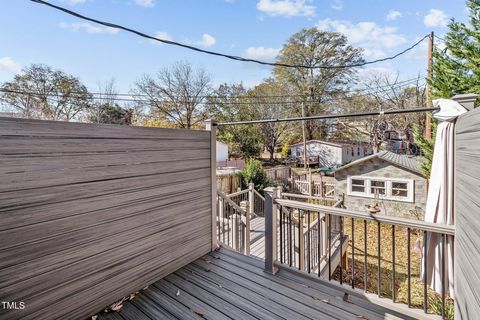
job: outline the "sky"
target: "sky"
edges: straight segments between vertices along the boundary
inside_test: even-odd
[[[368,61],[393,55],[414,43],[432,30],[441,37],[447,30],[447,24],[451,18],[465,22],[468,17],[464,0],[240,0],[48,0],[55,4],[63,6],[88,16],[130,27],[154,36],[228,54],[268,61],[274,61],[277,54],[289,37],[303,28],[317,27],[322,30],[337,31],[345,34],[353,46],[365,48],[364,58]],[[187,61],[195,66],[206,69],[214,86],[224,83],[242,83],[247,87],[253,87],[271,74],[271,68],[250,63],[238,62],[194,52],[141,38],[137,36],[84,21],[27,0],[0,0],[0,83],[11,80],[24,67],[33,63],[42,63],[76,76],[92,91],[98,90],[99,85],[114,78],[118,92],[129,92],[135,82],[144,74],[151,74],[178,61]],[[402,80],[425,74],[427,62],[427,44],[425,40],[419,47],[398,59],[365,67],[359,70],[361,76],[367,78],[371,73],[398,74]]]

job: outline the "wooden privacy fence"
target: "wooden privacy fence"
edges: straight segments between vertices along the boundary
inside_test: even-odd
[[[25,308],[18,310],[0,309],[0,319],[84,319],[100,311],[107,306],[209,252],[212,246],[212,173],[215,168],[215,154],[211,146],[214,132],[71,123],[0,118],[0,301],[23,303]]]

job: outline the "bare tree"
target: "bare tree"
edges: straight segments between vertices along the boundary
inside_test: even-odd
[[[254,110],[255,118],[258,119],[276,119],[286,117],[292,112],[288,108],[289,104],[286,98],[281,96],[286,94],[286,88],[272,79],[268,79],[258,85],[253,89],[248,92],[247,97],[251,97],[252,104],[251,108]],[[269,153],[270,157],[270,161],[274,159],[275,149],[282,144],[281,142],[291,126],[291,124],[284,122],[272,123],[274,122],[267,122],[259,125],[262,133],[265,147]]]
[[[54,120],[64,120],[68,121],[78,117],[85,111],[91,108],[92,103],[90,94],[85,86],[75,77],[58,70],[54,70],[48,66],[34,64],[23,69],[21,74],[16,74],[13,81],[4,83],[3,87],[5,91],[2,97],[2,101],[24,117],[31,118]]]
[[[364,95],[359,93],[352,95],[343,97],[339,102],[345,106],[343,112],[363,112],[375,110],[399,110],[426,106],[426,97],[425,87],[421,77],[417,77],[415,81],[403,82],[399,81],[398,73],[396,76],[380,75],[373,76],[365,85],[368,90]],[[354,140],[367,137],[375,152],[380,151],[385,143],[385,131],[392,130],[399,132],[410,143],[414,143],[413,132],[415,126],[422,125],[425,114],[410,113],[402,114],[378,116],[371,117],[354,120],[348,119],[340,120],[335,123],[336,128],[335,133],[338,137],[350,139]]]
[[[161,69],[155,76],[145,75],[136,83],[134,93],[145,95],[147,104],[151,107],[155,108],[169,121],[173,122],[177,126],[183,128],[191,128],[195,126],[206,119],[206,110],[205,105],[206,97],[211,93],[211,79],[203,68],[195,69],[187,62],[177,62],[172,67]]]

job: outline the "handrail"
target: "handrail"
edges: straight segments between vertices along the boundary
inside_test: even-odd
[[[226,195],[223,192],[217,191],[217,194],[222,197],[225,201],[235,209],[246,215],[246,211],[242,208],[239,206],[234,202]]]
[[[254,193],[264,201],[265,201],[265,198],[255,189],[253,189]]]
[[[240,195],[244,194],[248,192],[248,189],[244,189],[246,190],[241,190],[234,193],[228,194],[229,195],[225,194],[225,196],[229,198]]]
[[[451,235],[455,235],[455,226],[453,225],[438,224],[429,222],[412,220],[390,216],[369,214],[345,209],[326,206],[313,204],[291,200],[276,198],[274,200],[276,204],[287,207],[310,211],[314,211],[329,214],[346,217],[355,218],[387,224],[408,227],[441,234]]]
[[[311,200],[330,201],[335,200],[332,198],[328,198],[316,196],[305,195],[301,194],[289,193],[282,193],[282,196],[292,198],[306,199]]]

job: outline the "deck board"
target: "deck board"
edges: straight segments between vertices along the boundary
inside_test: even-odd
[[[98,320],[173,319],[275,319],[414,319],[405,314],[390,310],[358,296],[350,295],[347,302],[343,298],[344,290],[325,284],[313,278],[309,279],[286,270],[280,270],[276,276],[264,272],[263,260],[253,257],[248,257],[227,249],[221,249],[178,270],[140,292],[135,298],[127,302],[120,313],[99,315]]]

